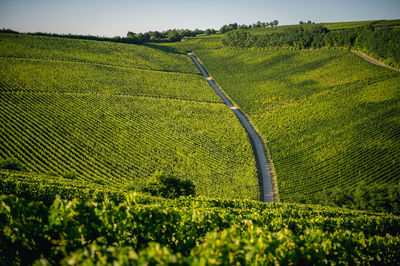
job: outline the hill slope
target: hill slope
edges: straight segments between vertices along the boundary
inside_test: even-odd
[[[299,50],[284,48],[249,49],[237,48],[224,48],[219,36],[194,39],[183,43],[167,45],[180,50],[193,50],[215,80],[221,87],[249,117],[262,135],[270,152],[277,173],[280,199],[285,200],[296,200],[307,201],[314,197],[314,193],[330,188],[353,189],[360,181],[369,184],[397,184],[399,180],[400,163],[399,120],[400,116],[399,93],[400,76],[397,72],[373,65],[352,54],[348,51],[338,48],[311,50]]]
[[[223,49],[221,50],[199,50],[197,53],[215,79],[221,86],[249,116],[261,132],[271,153],[278,177],[278,182],[281,199],[289,199],[296,194],[308,195],[329,187],[350,187],[361,181],[369,183],[399,183],[400,166],[400,144],[398,140],[400,133],[398,122],[400,117],[399,92],[400,77],[399,73],[369,64],[347,51],[333,50],[307,51],[271,50],[260,51]]]
[[[57,180],[62,176],[73,178],[77,182],[92,183],[94,187],[99,184],[108,188],[126,190],[140,188],[155,171],[163,171],[194,181],[198,195],[259,199],[259,192],[255,162],[246,133],[234,116],[202,78],[186,55],[143,46],[19,35],[0,34],[0,81],[1,126],[0,159],[17,158],[27,170]]]

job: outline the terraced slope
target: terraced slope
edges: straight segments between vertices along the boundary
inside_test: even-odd
[[[400,77],[400,73],[370,64],[347,51],[339,50],[293,51],[285,49],[257,50],[224,48],[215,50],[197,50],[196,53],[216,81],[250,118],[260,131],[270,151],[277,172],[280,198],[287,201],[298,197],[312,197],[313,193],[330,187],[353,187],[357,182],[394,184],[399,182],[400,170]]]
[[[131,190],[137,188],[156,171],[161,170],[194,181],[198,195],[258,199],[259,191],[254,157],[246,133],[235,117],[200,76],[186,55],[142,46],[29,36],[0,35],[0,63],[0,103],[1,107],[0,144],[0,159],[16,157],[27,170],[59,183],[65,173],[73,173],[73,181],[89,187],[119,190]],[[10,50],[10,44],[16,44],[16,51]]]

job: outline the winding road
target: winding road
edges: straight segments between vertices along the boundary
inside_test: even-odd
[[[214,90],[221,98],[228,107],[232,110],[239,120],[247,132],[252,144],[253,149],[256,159],[257,163],[258,171],[262,181],[262,200],[265,202],[274,202],[273,191],[270,174],[267,164],[267,160],[265,156],[265,152],[263,143],[258,135],[255,130],[246,118],[241,112],[224,94],[218,87],[212,78],[208,74],[204,68],[193,54],[189,52],[189,56],[194,62],[199,69],[201,73],[206,79],[209,84]]]

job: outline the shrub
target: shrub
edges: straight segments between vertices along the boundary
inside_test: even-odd
[[[100,185],[105,185],[105,181],[101,179],[98,178],[93,181],[93,182]]]
[[[142,189],[143,192],[147,192],[154,196],[160,196],[166,198],[176,198],[182,196],[195,195],[195,187],[192,181],[188,180],[183,180],[177,177],[170,174],[166,174],[162,172],[155,172],[152,177],[148,180]]]
[[[1,160],[0,163],[0,169],[15,170],[21,171],[26,169],[25,168],[17,159],[13,158],[6,158],[8,159]]]
[[[62,177],[64,178],[71,179],[75,179],[79,176],[78,175],[75,171],[66,171],[62,173]]]

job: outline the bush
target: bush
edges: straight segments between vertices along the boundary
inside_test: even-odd
[[[147,192],[154,196],[160,196],[166,198],[176,198],[182,196],[186,196],[195,195],[195,187],[192,181],[188,180],[183,180],[175,176],[161,172],[155,172],[153,176],[148,180],[142,189],[143,192]]]
[[[13,158],[6,158],[8,159],[1,160],[0,163],[0,169],[15,170],[20,171],[25,170],[25,168],[17,159]]]
[[[173,42],[177,42],[181,40],[182,38],[182,37],[179,33],[179,32],[173,30],[173,31],[168,32],[168,41]]]
[[[62,175],[63,178],[71,179],[75,179],[79,176],[78,175],[75,171],[65,171]]]
[[[351,188],[334,188],[326,189],[313,195],[295,195],[291,198],[290,202],[308,203],[319,204],[327,206],[341,207],[345,207],[353,209],[374,211],[377,212],[386,212],[396,214],[400,214],[400,184],[395,185],[391,184],[366,184],[364,181]]]

